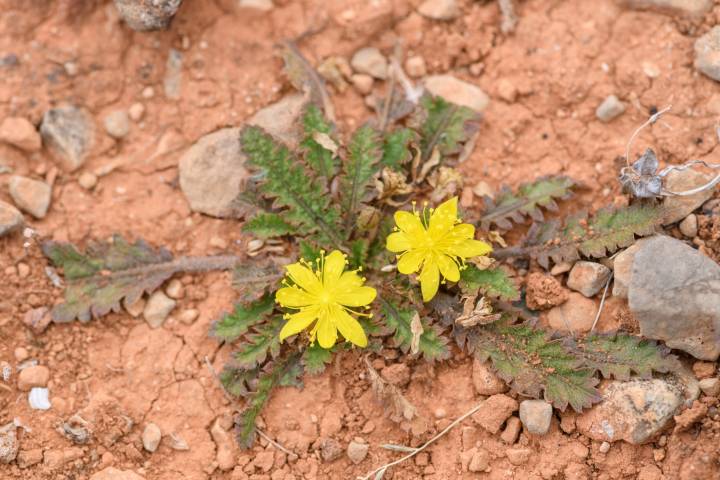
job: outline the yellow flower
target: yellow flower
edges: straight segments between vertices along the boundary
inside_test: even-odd
[[[396,232],[389,235],[387,239],[387,249],[399,254],[397,268],[402,274],[411,274],[421,270],[419,277],[423,298],[426,303],[435,296],[439,287],[440,275],[449,281],[456,282],[460,279],[460,269],[464,268],[466,258],[487,254],[493,250],[489,244],[474,239],[475,230],[473,225],[462,223],[457,214],[457,197],[453,197],[434,210],[430,210],[429,220],[426,210],[422,216],[417,212],[397,211],[394,216],[397,227]]]
[[[364,330],[351,313],[370,317],[371,315],[352,310],[352,308],[366,307],[376,298],[376,290],[371,287],[363,286],[365,279],[359,276],[356,271],[344,271],[347,261],[345,255],[336,250],[325,256],[323,251],[317,262],[317,268],[313,269],[311,264],[305,260],[286,266],[288,278],[283,282],[286,286],[276,291],[276,302],[283,307],[294,309],[298,312],[285,314],[286,322],[279,335],[281,340],[298,333],[315,323],[310,333],[312,343],[316,337],[321,347],[329,349],[336,343],[338,329],[345,339],[361,347],[367,346],[367,340]]]

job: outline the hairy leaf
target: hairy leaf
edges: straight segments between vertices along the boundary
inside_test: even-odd
[[[287,223],[294,226],[297,234],[315,234],[319,243],[333,242],[337,247],[342,243],[337,227],[339,220],[339,210],[333,205],[325,187],[298,162],[286,147],[276,142],[259,128],[250,126],[243,129],[241,133],[241,142],[249,164],[261,172],[263,180],[258,189],[265,195],[274,199],[274,208],[283,210],[276,212]]]
[[[394,333],[393,339],[396,345],[406,354],[411,349],[413,338],[412,326],[411,325],[413,317],[418,314],[415,310],[399,308],[393,304],[383,299],[381,302],[386,326],[391,329]],[[429,324],[423,319],[421,319],[421,324],[423,331],[419,341],[419,351],[427,361],[444,360],[450,356],[450,352],[447,344],[448,340],[438,332],[438,330]]]
[[[53,242],[45,242],[42,246],[43,253],[51,260],[56,267],[62,269],[66,278],[65,303],[53,306],[52,315],[54,322],[69,322],[76,318],[83,322],[105,315],[111,311],[119,313],[121,301],[125,300],[129,304],[135,303],[144,293],[151,293],[175,273],[182,272],[204,271],[233,268],[238,259],[231,256],[203,257],[185,257],[173,260],[172,255],[165,249],[154,249],[141,239],[131,244],[116,234],[111,241],[96,242],[88,245],[85,253],[81,253],[72,244]]]
[[[412,153],[410,149],[410,144],[416,139],[417,135],[413,130],[406,128],[400,128],[386,134],[383,141],[383,149],[381,161],[382,165],[396,171],[402,171],[404,165],[408,163],[412,158]]]
[[[274,213],[261,213],[256,215],[245,223],[242,228],[244,232],[252,234],[260,238],[272,238],[290,234],[294,232],[294,227],[285,221],[281,215]]]
[[[459,153],[462,149],[464,143],[470,139],[479,127],[480,114],[466,107],[453,104],[440,97],[425,95],[420,101],[420,108],[415,115],[412,124],[417,127],[421,137],[420,142],[423,162],[427,161],[436,147],[442,157]]]
[[[247,304],[240,303],[236,305],[234,310],[231,314],[226,314],[219,320],[214,323],[211,328],[211,335],[223,341],[233,341],[248,332],[250,328],[264,321],[267,315],[273,311],[275,303],[273,295],[266,294],[258,300]]]
[[[526,184],[518,188],[517,192],[512,192],[509,188],[505,188],[493,199],[485,197],[485,211],[480,220],[482,230],[488,230],[493,224],[502,229],[510,229],[514,223],[522,222],[528,216],[538,222],[543,220],[542,207],[552,211],[557,211],[556,199],[566,199],[570,197],[575,183],[567,177],[548,177],[539,179],[532,183]]]
[[[233,357],[237,365],[243,368],[252,368],[263,363],[269,356],[276,358],[280,352],[280,341],[278,336],[284,321],[281,316],[276,316],[254,327],[243,339],[238,345],[238,350],[233,353]]]
[[[245,369],[230,365],[226,365],[223,369],[219,376],[219,380],[227,392],[235,396],[246,397],[252,392],[252,384],[258,377],[260,370],[259,368],[249,369]]]
[[[476,327],[469,332],[467,341],[470,349],[482,362],[490,358],[499,375],[521,394],[537,398],[544,392],[544,398],[562,411],[569,405],[578,412],[601,399],[595,387],[597,382],[592,368],[584,367],[578,359],[567,351],[560,340],[550,340],[544,331],[535,329],[527,325],[505,325],[502,321],[487,325]]]
[[[317,141],[318,134],[330,135],[332,131],[332,125],[323,117],[322,113],[318,107],[314,105],[309,105],[302,119],[305,137],[301,144],[304,154],[304,158],[310,168],[320,176],[330,179],[336,174],[339,166],[336,155],[330,150]]]
[[[639,376],[647,378],[651,377],[653,371],[663,373],[677,369],[677,358],[673,356],[663,355],[663,351],[652,341],[642,339],[628,334],[618,333],[610,335],[593,334],[583,339],[566,338],[567,349],[582,360],[586,366],[600,371],[604,378],[615,378],[619,380],[628,380],[633,373]]]
[[[306,349],[303,353],[302,361],[305,367],[306,372],[312,375],[316,375],[321,373],[325,370],[325,366],[331,362],[332,354],[331,350],[326,349],[322,347],[316,342],[315,342]]]
[[[499,268],[481,270],[474,265],[468,263],[467,268],[461,271],[461,278],[459,284],[464,293],[469,294],[475,294],[479,291],[485,295],[501,299],[507,301],[517,301],[520,297],[520,293],[515,284],[503,269]]]
[[[257,300],[267,293],[274,290],[284,275],[283,270],[272,261],[257,262],[254,261],[250,262],[245,262],[236,266],[233,273],[233,285],[241,291],[241,302],[245,303]]]
[[[352,242],[351,245],[350,254],[348,259],[351,268],[359,268],[365,265],[365,261],[367,257],[369,245],[366,239],[361,238]]]
[[[266,366],[260,373],[255,391],[250,394],[244,410],[236,419],[235,424],[236,435],[239,443],[245,448],[250,448],[254,442],[256,433],[256,419],[262,409],[269,399],[273,388],[280,386],[295,386],[302,389],[302,382],[300,378],[302,370],[299,353],[295,353],[284,359],[280,359]]]
[[[637,236],[646,236],[654,233],[662,221],[662,211],[658,206],[636,204],[621,209],[600,211],[590,222],[581,213],[568,218],[562,229],[556,221],[533,225],[529,231],[523,247],[496,251],[495,257],[519,255],[528,255],[537,259],[539,264],[548,269],[550,258],[556,263],[578,260],[582,256],[593,258],[604,257],[632,244]]]
[[[333,122],[335,117],[334,112],[334,108],[326,89],[325,82],[299,50],[295,44],[288,40],[282,41],[282,55],[284,62],[285,72],[293,86],[300,91],[308,93],[310,97],[311,102],[322,108],[328,118]]]
[[[346,227],[353,225],[361,203],[365,198],[368,188],[371,184],[374,176],[378,173],[380,168],[379,161],[382,154],[380,137],[377,131],[366,125],[359,128],[354,134],[348,148],[348,157],[344,163],[344,174],[341,181],[342,204],[346,217]]]

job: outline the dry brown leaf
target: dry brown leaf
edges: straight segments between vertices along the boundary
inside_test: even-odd
[[[366,356],[365,360],[368,371],[371,387],[374,393],[383,406],[390,419],[397,423],[413,420],[417,415],[417,410],[415,406],[405,398],[397,387],[386,382],[372,366]]]
[[[488,256],[477,256],[479,257],[474,257],[468,260],[471,264],[475,266],[480,270],[486,270],[494,266],[496,262],[494,259]]]
[[[316,131],[313,135],[313,140],[319,144],[324,148],[332,153],[335,158],[337,155],[339,146],[327,133]]]
[[[396,207],[401,205],[406,202],[397,202],[391,199],[392,197],[400,195],[407,195],[413,192],[413,190],[411,186],[407,184],[405,175],[388,168],[384,168],[379,178],[375,179],[375,185],[378,192],[378,196],[379,200],[383,201],[388,205]]]
[[[489,301],[484,296],[477,300],[477,295],[466,297],[463,308],[463,314],[455,319],[455,323],[463,327],[468,328],[478,325],[485,325],[496,321],[500,319],[501,315],[493,313],[493,308]]]
[[[424,332],[424,330],[419,315],[416,311],[410,323],[411,334],[412,332],[411,348],[411,352],[413,355],[419,353],[420,340],[421,336]]]
[[[426,177],[431,170],[435,167],[439,165],[442,158],[439,148],[435,147],[433,150],[429,158],[426,162],[422,164],[419,175],[417,176],[416,181],[417,183],[421,183]]]
[[[489,231],[487,235],[488,239],[491,243],[495,243],[499,245],[503,248],[507,248],[507,244],[505,240],[502,236],[499,231],[495,230],[491,230],[493,231]]]
[[[438,169],[428,178],[428,182],[433,188],[430,200],[433,203],[439,203],[446,199],[457,195],[463,186],[463,178],[460,172],[453,168],[443,166]]]

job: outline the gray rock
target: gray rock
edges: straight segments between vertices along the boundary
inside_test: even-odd
[[[545,435],[549,429],[552,417],[552,407],[549,403],[542,400],[525,400],[520,403],[519,412],[520,420],[529,433],[536,435]]]
[[[457,0],[425,0],[418,8],[418,13],[427,18],[438,20],[453,20],[461,15],[461,11],[457,3]]]
[[[321,443],[320,447],[321,451],[321,456],[325,462],[331,462],[336,460],[342,456],[343,450],[339,442],[333,438],[325,438]]]
[[[23,216],[18,209],[11,205],[0,200],[0,237],[10,233],[20,228],[24,224],[24,220]]]
[[[663,201],[663,225],[667,225],[681,221],[691,213],[712,197],[713,189],[711,189],[689,196],[676,196],[666,197]],[[670,191],[675,192],[681,192],[690,190],[703,185],[712,179],[711,175],[689,169],[682,171],[672,171],[666,176],[665,183],[665,188]]]
[[[698,225],[697,216],[694,214],[690,214],[681,221],[679,225],[680,232],[685,236],[689,238],[693,238],[697,236],[698,230]]]
[[[114,0],[115,5],[121,17],[130,28],[137,31],[148,31],[166,29],[182,3],[182,0]]]
[[[634,380],[626,382],[612,381],[602,388],[602,402],[578,416],[576,423],[578,431],[594,440],[612,442],[623,440],[633,444],[641,444],[649,441],[664,428],[684,401],[682,387],[665,379],[651,379],[649,380]]]
[[[482,112],[486,108],[489,103],[489,98],[485,92],[478,87],[470,83],[461,80],[451,75],[445,74],[429,76],[425,79],[424,86],[431,94],[442,97],[448,101],[456,104],[470,108],[478,112]]]
[[[643,243],[650,239],[644,238],[638,240],[632,245],[618,254],[613,261],[613,286],[612,295],[621,298],[627,298],[630,281],[632,277],[632,266],[634,261],[635,255]]]
[[[597,294],[604,286],[611,272],[609,268],[599,263],[584,261],[577,261],[574,265],[569,275],[567,283],[568,288],[579,292],[589,298]]]
[[[698,17],[703,15],[711,10],[713,4],[713,0],[624,0],[629,7],[639,9],[648,9],[675,14]]]
[[[348,445],[347,450],[347,455],[350,460],[355,464],[361,463],[366,457],[368,453],[369,449],[369,444],[357,442],[352,440]]]
[[[152,453],[156,451],[160,443],[162,435],[161,431],[159,426],[154,423],[148,423],[144,429],[142,435],[142,440],[143,446],[145,450]]]
[[[68,171],[77,170],[84,162],[93,145],[95,137],[95,127],[91,116],[83,110],[73,105],[65,105],[46,111],[39,129],[44,143],[63,168]]]
[[[242,217],[254,208],[237,199],[244,190],[250,174],[245,167],[245,156],[242,152],[239,138],[240,128],[225,128],[204,136],[188,149],[179,160],[179,171],[180,185],[193,211],[221,218]],[[262,128],[277,139],[291,146],[297,145],[299,138],[296,121],[301,114],[304,102],[302,95],[292,95],[260,111],[247,122]]]
[[[8,464],[14,461],[17,456],[19,448],[19,444],[16,433],[17,428],[14,422],[9,423],[0,428],[0,463]]]
[[[603,122],[609,122],[624,113],[625,109],[625,105],[614,95],[610,95],[596,108],[596,117]]]
[[[714,361],[720,356],[720,265],[678,240],[664,236],[657,236],[645,242],[635,255],[629,289],[629,305],[632,313],[639,323],[641,334],[648,338],[662,340],[670,347],[684,350],[699,359]]]
[[[47,184],[41,181],[19,176],[11,176],[9,183],[9,193],[16,205],[22,210],[39,219],[44,218],[48,211],[52,195],[51,187]]]
[[[714,80],[720,81],[720,26],[715,26],[704,35],[697,39],[694,46],[695,54],[695,58],[694,65],[697,70]]]
[[[104,119],[104,128],[109,135],[117,139],[120,139],[124,137],[129,133],[130,127],[130,120],[127,112],[123,110],[116,110],[109,113]]]
[[[705,395],[709,396],[716,397],[720,395],[720,378],[713,377],[711,378],[706,378],[699,381],[699,387]]]
[[[168,56],[163,83],[165,95],[167,98],[175,100],[180,98],[182,78],[182,69],[183,57],[182,53],[175,49],[171,48],[169,51]]]
[[[153,328],[157,328],[161,326],[169,314],[174,308],[176,304],[176,301],[168,297],[161,291],[157,291],[151,295],[147,302],[143,311],[143,315],[147,323]]]
[[[369,75],[372,77],[383,80],[387,78],[388,68],[388,62],[384,55],[375,47],[367,47],[359,50],[354,54],[350,62],[352,67],[356,72]]]

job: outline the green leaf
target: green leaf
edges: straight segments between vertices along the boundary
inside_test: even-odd
[[[366,239],[357,239],[351,243],[350,248],[350,254],[348,259],[351,268],[356,268],[365,267],[365,262],[367,258],[368,254],[369,245]]]
[[[252,389],[250,387],[252,381],[258,377],[259,373],[259,368],[249,369],[251,370],[235,367],[227,364],[223,369],[219,376],[219,380],[227,392],[235,396],[245,397],[249,395]]]
[[[393,339],[397,347],[406,353],[410,350],[412,339],[411,323],[412,319],[417,313],[414,309],[402,309],[383,299],[381,299],[382,310],[386,326],[391,329],[394,333]],[[444,337],[432,326],[428,324],[426,320],[421,318],[421,323],[423,327],[423,332],[420,337],[419,347],[419,351],[427,361],[443,360],[449,358],[450,352],[447,344],[448,340]]]
[[[301,389],[302,385],[300,377],[302,373],[302,367],[299,361],[299,353],[295,353],[284,359],[279,359],[264,368],[259,376],[256,389],[248,398],[245,409],[236,420],[235,429],[238,442],[245,448],[250,448],[254,442],[256,433],[256,419],[262,409],[269,399],[272,391],[279,386],[295,386]]]
[[[300,145],[304,153],[304,158],[312,170],[320,176],[330,179],[336,174],[339,167],[338,161],[335,155],[315,140],[318,134],[329,136],[332,132],[332,126],[324,117],[320,109],[316,106],[311,104],[307,108],[302,120],[305,137]]]
[[[380,170],[379,160],[382,154],[380,137],[377,131],[366,125],[359,128],[352,137],[348,150],[348,156],[343,166],[344,174],[341,181],[342,203],[343,210],[346,216],[346,227],[353,225],[360,206],[364,199],[373,178]]]
[[[248,156],[248,164],[258,170],[263,179],[258,188],[266,196],[274,199],[274,207],[283,210],[275,212],[287,223],[294,226],[298,234],[313,234],[320,244],[331,242],[338,246],[342,243],[338,230],[339,218],[339,210],[333,205],[325,187],[307,171],[287,149],[257,127],[250,126],[243,129],[241,133],[241,141],[244,153]]]
[[[272,238],[290,234],[294,232],[295,228],[284,220],[281,215],[273,213],[261,213],[256,215],[245,223],[242,228],[244,232],[252,234],[260,238]]]
[[[469,332],[467,340],[470,351],[482,361],[490,359],[501,378],[509,382],[512,388],[521,394],[537,398],[544,392],[544,398],[562,411],[569,405],[578,412],[600,400],[600,396],[596,389],[597,380],[594,376],[594,369],[583,367],[580,361],[566,350],[561,341],[549,339],[544,331],[535,329],[527,325],[507,325],[500,321],[488,325],[475,327]]]
[[[638,204],[618,209],[601,211],[589,222],[583,214],[576,214],[567,219],[564,227],[560,227],[559,222],[554,221],[532,225],[522,248],[508,249],[507,254],[501,250],[495,251],[495,256],[504,256],[527,255],[538,260],[539,264],[547,269],[551,259],[556,263],[576,261],[582,256],[593,258],[602,258],[634,243],[636,236],[642,237],[653,234],[662,223],[662,211],[659,206]]]
[[[282,317],[276,316],[261,324],[257,325],[253,328],[252,332],[247,334],[238,346],[239,349],[233,353],[233,357],[238,366],[249,369],[265,362],[269,355],[274,358],[278,356],[280,352],[280,346],[279,333],[284,323]]]
[[[677,357],[665,355],[654,342],[626,334],[617,333],[608,335],[593,334],[583,339],[566,338],[566,345],[569,351],[581,358],[586,366],[600,371],[604,378],[614,378],[620,380],[628,380],[633,373],[639,376],[647,378],[651,377],[653,371],[663,373],[676,370],[678,362]]]
[[[536,221],[543,221],[541,206],[551,211],[557,211],[556,199],[566,199],[570,197],[575,184],[572,180],[566,177],[548,177],[539,179],[532,183],[525,184],[518,188],[517,192],[512,192],[509,188],[505,188],[493,199],[485,197],[485,211],[480,220],[482,230],[488,230],[493,224],[502,229],[506,230],[512,228],[513,223],[521,223],[528,215]]]
[[[412,122],[419,127],[421,152],[423,161],[428,160],[436,146],[442,157],[458,153],[462,150],[464,143],[469,140],[479,127],[480,114],[466,107],[453,104],[440,97],[427,95],[420,99],[420,109]]]
[[[500,268],[481,270],[474,265],[468,263],[467,268],[461,271],[461,278],[459,284],[464,293],[473,294],[479,291],[485,295],[507,301],[517,301],[520,297],[520,292],[512,280],[503,269]]]
[[[331,362],[332,358],[331,350],[322,348],[317,342],[308,347],[303,354],[302,361],[305,367],[306,372],[312,375],[316,375],[321,373],[325,370],[325,366]]]
[[[211,328],[211,335],[223,341],[233,341],[246,333],[254,326],[265,320],[267,316],[273,311],[275,303],[274,299],[274,295],[267,294],[258,300],[247,304],[238,303],[233,312],[225,315],[218,321],[213,324]]]
[[[309,263],[314,265],[320,259],[321,255],[320,249],[312,245],[307,242],[302,241],[299,246],[300,252],[300,258],[304,259]]]
[[[415,140],[417,136],[415,132],[408,128],[400,128],[386,134],[383,143],[383,149],[381,163],[382,165],[397,171],[402,171],[403,165],[407,164],[412,158],[412,153],[410,149],[410,144]]]

